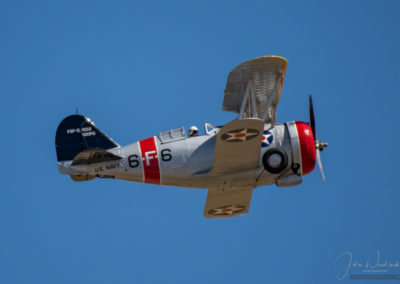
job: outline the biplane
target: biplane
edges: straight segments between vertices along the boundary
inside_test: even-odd
[[[157,135],[122,147],[99,129],[89,118],[77,114],[66,117],[57,128],[55,141],[59,173],[68,175],[76,182],[86,181],[96,178],[110,178],[151,184],[208,189],[208,193],[203,216],[211,218],[222,218],[239,216],[248,212],[250,205],[253,189],[260,186],[275,184],[279,187],[295,186],[302,182],[302,177],[313,170],[317,161],[324,179],[320,153],[328,144],[317,139],[313,107],[311,95],[309,99],[310,122],[292,121],[276,124],[276,111],[280,98],[288,60],[278,56],[264,56],[247,61],[234,68],[228,75],[222,107],[223,110],[239,114],[236,119],[222,126],[216,126],[205,122],[205,135],[187,136],[184,127],[163,131]]]

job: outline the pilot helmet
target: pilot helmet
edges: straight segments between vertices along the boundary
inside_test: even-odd
[[[189,132],[188,132],[190,137],[195,136],[199,135],[198,134],[198,128],[196,126],[192,126],[189,128]]]

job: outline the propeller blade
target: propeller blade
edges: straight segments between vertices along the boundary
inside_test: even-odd
[[[313,96],[309,95],[309,110],[310,126],[311,126],[315,142],[316,141],[317,141],[316,131],[315,122],[313,106],[312,97]]]
[[[315,120],[312,97],[313,96],[309,95],[309,108],[310,126],[311,128],[313,133],[315,145],[316,157],[323,181],[325,182],[325,175],[323,169],[320,155],[320,151],[321,151],[328,146],[328,143],[318,140],[317,139],[315,121]]]
[[[325,183],[325,176],[322,165],[320,154],[320,150],[318,149],[316,149],[316,156],[318,164],[322,177],[322,178]]]

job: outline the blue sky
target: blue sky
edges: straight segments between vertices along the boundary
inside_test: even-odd
[[[344,258],[335,261],[343,252],[351,252],[354,261],[376,263],[378,250],[382,261],[400,262],[400,197],[398,177],[399,135],[399,49],[400,5],[398,1],[201,1],[63,1],[1,1],[0,6],[0,114],[2,161],[0,168],[2,179],[0,194],[0,281],[4,283],[202,283],[212,282],[325,283],[337,282],[346,267]],[[301,186],[285,189],[269,186],[255,189],[249,215],[227,220],[208,220],[201,215],[207,194],[205,190],[163,187],[112,180],[95,180],[85,183],[75,183],[57,172],[54,139],[58,123],[78,107],[79,112],[91,118],[97,126],[122,145],[152,136],[170,128],[211,123],[221,125],[235,118],[234,114],[221,111],[224,87],[229,71],[241,62],[259,56],[272,54],[287,57],[288,65],[280,104],[277,110],[278,121],[308,120],[307,94],[313,94],[318,136],[330,143],[322,157],[327,178],[324,184],[317,169],[305,177]],[[361,271],[354,267],[344,280]],[[385,274],[400,274],[399,267]]]

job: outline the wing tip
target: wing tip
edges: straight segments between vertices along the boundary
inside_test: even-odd
[[[262,59],[266,59],[270,58],[273,59],[277,59],[285,63],[285,67],[287,64],[288,60],[285,58],[281,56],[277,55],[265,55],[267,56],[262,56],[252,59],[249,60],[249,61]]]
[[[209,212],[204,212],[203,215],[205,218],[212,219],[227,219],[237,217],[244,215],[245,215],[249,212],[247,211],[245,212],[243,212],[235,214],[219,215],[215,215],[207,213]]]

